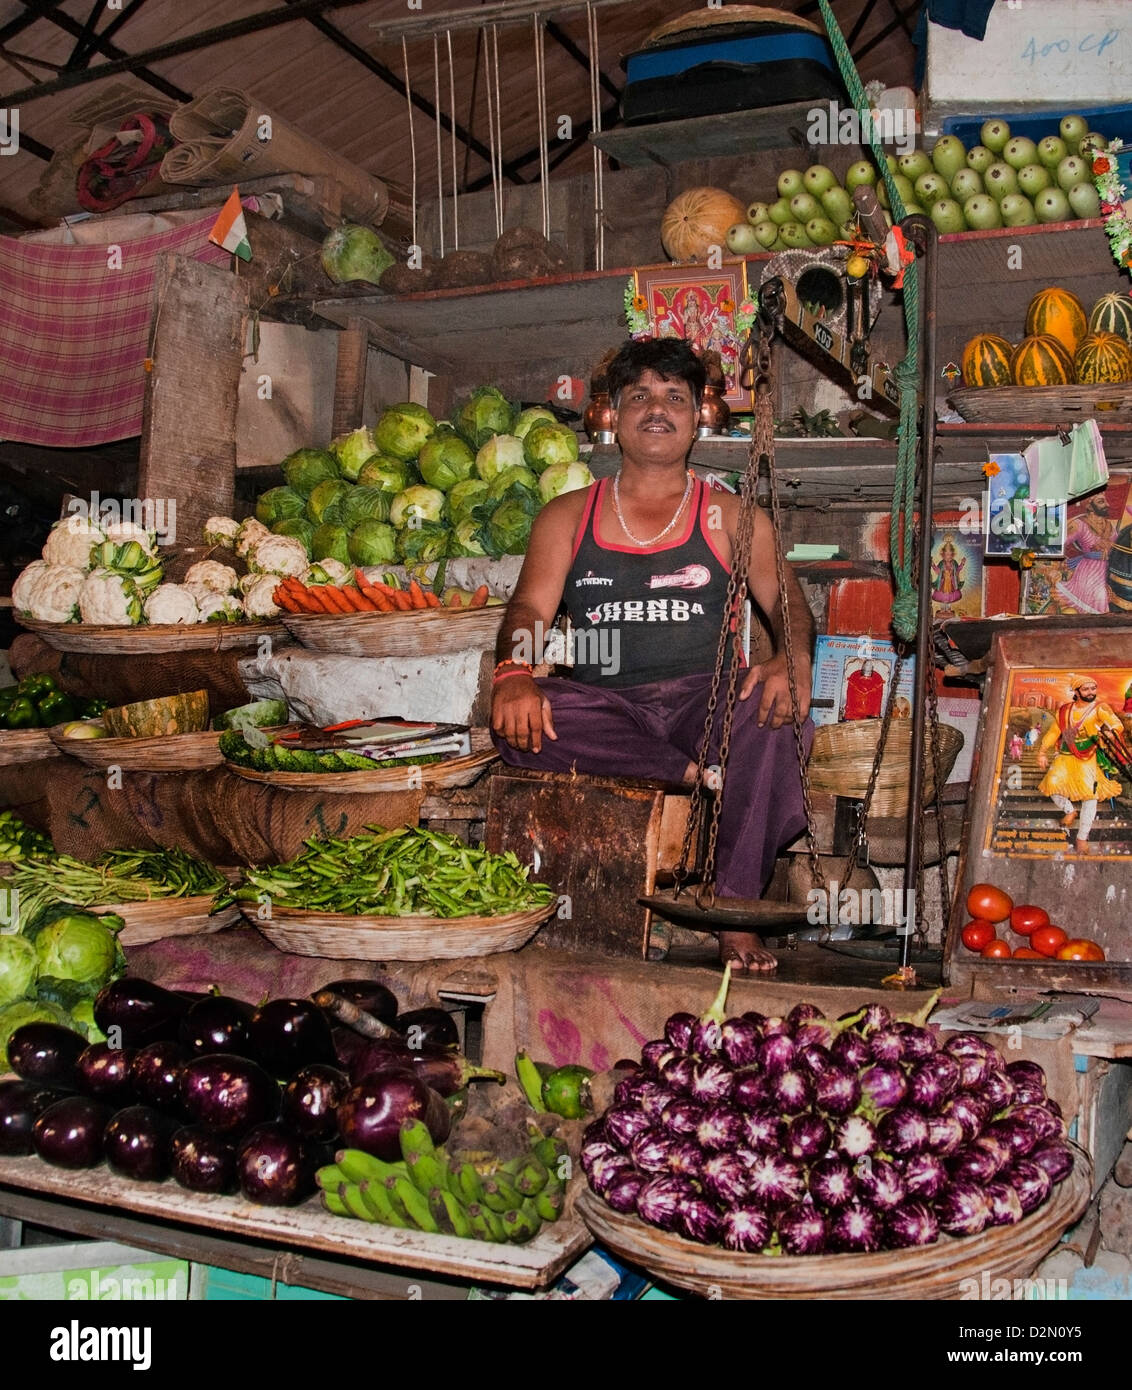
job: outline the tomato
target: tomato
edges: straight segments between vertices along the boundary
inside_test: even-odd
[[[1064,961],[1084,961],[1088,962],[1105,961],[1105,956],[1103,949],[1095,942],[1089,939],[1072,939],[1065,942],[1056,953],[1056,959]]]
[[[1068,939],[1067,934],[1059,927],[1052,924],[1036,928],[1030,935],[1030,946],[1046,958],[1053,958],[1061,947],[1065,945]]]
[[[990,959],[1007,959],[1011,957],[1011,948],[1008,942],[995,938],[984,947],[980,953],[982,957]]]
[[[1026,904],[1014,906],[1010,914],[1010,926],[1018,935],[1029,936],[1034,929],[1050,925],[1050,919],[1048,913],[1039,906]]]
[[[973,886],[967,895],[966,906],[972,918],[984,920],[994,923],[1002,922],[1010,916],[1013,905],[1011,898],[999,888],[987,883],[980,883]]]
[[[989,922],[977,919],[969,922],[962,928],[961,939],[964,945],[969,949],[976,952],[980,951],[996,937],[994,926]]]
[[[1019,947],[1014,949],[1012,959],[1029,959],[1040,960],[1044,958],[1041,953],[1029,947]]]

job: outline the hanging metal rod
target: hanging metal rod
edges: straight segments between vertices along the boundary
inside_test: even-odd
[[[633,3],[637,0],[584,0],[495,0],[477,7],[445,12],[439,14],[425,13],[407,19],[392,21],[375,21],[371,26],[375,40],[382,42],[424,36],[447,29],[453,32],[479,29],[490,24],[501,27],[511,24],[529,23],[532,17],[546,18],[552,16],[559,18],[577,13],[583,13],[589,8],[597,9]]]

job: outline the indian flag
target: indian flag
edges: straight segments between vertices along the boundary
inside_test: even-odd
[[[224,205],[209,235],[209,240],[246,262],[251,260],[251,251],[244,214],[240,200],[238,188],[234,188],[232,193]]]

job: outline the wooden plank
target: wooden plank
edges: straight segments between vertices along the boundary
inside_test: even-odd
[[[177,500],[177,537],[183,545],[195,543],[208,516],[230,514],[234,495],[238,391],[246,333],[248,304],[246,289],[235,276],[184,257],[166,255],[157,265],[151,354],[152,368],[146,379],[138,486],[142,498]]]
[[[338,336],[331,433],[335,437],[358,428],[363,422],[363,408],[366,383],[369,336],[366,321],[353,316]]]

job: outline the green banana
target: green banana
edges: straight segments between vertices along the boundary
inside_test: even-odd
[[[394,1207],[386,1184],[379,1180],[372,1180],[361,1184],[360,1189],[366,1206],[373,1214],[372,1218],[382,1224],[402,1229],[407,1228],[409,1224]]]
[[[561,1214],[565,1203],[564,1194],[560,1191],[552,1191],[548,1188],[544,1188],[533,1198],[536,1213],[545,1222],[555,1222]]]
[[[523,1197],[501,1171],[484,1180],[482,1203],[492,1210],[502,1214],[520,1206]]]
[[[546,1136],[538,1139],[532,1146],[532,1150],[535,1155],[552,1174],[558,1173],[560,1159],[569,1157],[569,1149],[567,1144],[561,1139],[551,1136]]]
[[[522,1196],[531,1197],[546,1187],[549,1177],[548,1170],[533,1152],[518,1159],[509,1161],[503,1165],[503,1172],[511,1178],[516,1189]]]
[[[352,1217],[372,1223],[377,1219],[370,1206],[366,1201],[360,1185],[349,1183],[342,1183],[338,1190],[338,1195]]]
[[[315,1174],[316,1184],[324,1191],[332,1191],[336,1193],[339,1185],[350,1180],[340,1167],[334,1164],[321,1167]]]
[[[394,1181],[393,1190],[395,1198],[393,1209],[397,1210],[397,1201],[402,1204],[410,1223],[420,1230],[432,1234],[438,1234],[440,1230],[439,1224],[431,1213],[428,1198],[416,1188],[409,1178],[399,1178]]]
[[[500,1216],[477,1203],[472,1203],[466,1208],[473,1236],[478,1239],[494,1243],[500,1243],[506,1239]]]
[[[356,1149],[340,1150],[336,1155],[336,1166],[345,1176],[346,1181],[358,1184],[371,1180],[384,1181],[387,1177],[408,1176],[408,1167],[402,1163],[389,1164],[361,1150]]]
[[[507,1239],[513,1243],[521,1244],[533,1238],[538,1232],[540,1225],[537,1215],[533,1220],[525,1211],[518,1209],[512,1209],[503,1214],[502,1219],[504,1231]]]
[[[436,1155],[436,1148],[426,1125],[420,1120],[404,1121],[400,1129],[400,1143],[402,1155],[406,1163],[411,1163],[410,1154]]]
[[[540,1113],[545,1113],[547,1108],[543,1100],[542,1086],[544,1082],[536,1064],[526,1051],[520,1050],[515,1056],[515,1071],[524,1094],[532,1109]]]
[[[442,1232],[464,1238],[472,1238],[474,1234],[470,1218],[466,1210],[456,1197],[446,1189],[435,1188],[430,1192],[428,1200],[430,1212]]]
[[[467,1205],[480,1202],[483,1194],[483,1185],[481,1177],[472,1163],[450,1160],[449,1167],[448,1188]]]
[[[336,1190],[327,1188],[322,1190],[321,1196],[323,1204],[327,1211],[337,1216],[344,1217],[349,1217],[353,1215]]]
[[[407,1161],[409,1177],[414,1186],[423,1195],[427,1197],[434,1188],[449,1191],[448,1166],[436,1153],[415,1153],[409,1149]]]

